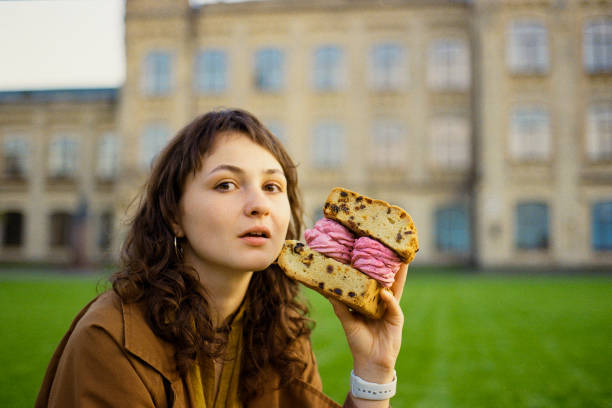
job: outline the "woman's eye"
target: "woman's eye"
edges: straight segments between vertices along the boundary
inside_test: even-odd
[[[236,186],[235,185],[233,182],[225,181],[226,182],[222,182],[216,185],[215,189],[217,190],[224,191],[229,191],[234,190]]]
[[[282,192],[282,188],[280,185],[273,183],[269,183],[271,184],[266,184],[264,187],[265,190],[271,192]]]

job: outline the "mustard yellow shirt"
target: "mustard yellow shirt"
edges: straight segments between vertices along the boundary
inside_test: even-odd
[[[218,390],[215,386],[215,376],[214,361],[211,359],[202,359],[199,364],[194,364],[190,372],[189,376],[197,408],[242,408],[243,406],[238,397],[239,389],[239,380],[240,376],[242,344],[244,304],[238,311],[231,321],[229,333],[222,366]]]

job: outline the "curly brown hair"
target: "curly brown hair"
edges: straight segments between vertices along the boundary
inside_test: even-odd
[[[114,291],[126,302],[140,302],[144,304],[148,321],[154,332],[161,338],[175,345],[177,368],[184,376],[198,357],[219,358],[223,352],[224,341],[213,325],[206,289],[200,282],[196,271],[182,262],[173,245],[174,234],[172,226],[179,211],[179,204],[187,176],[197,173],[213,145],[217,135],[227,132],[239,132],[271,152],[281,165],[287,180],[287,192],[291,210],[291,219],[285,239],[299,239],[302,226],[302,206],[297,184],[297,169],[280,142],[250,113],[237,109],[213,111],[198,117],[178,132],[156,159],[123,245],[121,256],[121,268],[111,278]],[[241,383],[241,400],[245,402],[256,396],[269,380],[265,375],[271,371],[281,374],[281,386],[301,375],[306,363],[298,359],[293,349],[299,339],[310,335],[312,323],[306,316],[308,309],[298,298],[298,285],[284,275],[275,263],[253,275],[245,297],[248,304],[244,317]]]

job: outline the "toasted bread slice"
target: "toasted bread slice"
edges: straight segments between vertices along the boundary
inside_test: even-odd
[[[378,319],[384,314],[385,305],[379,295],[380,290],[384,290],[379,283],[356,269],[325,256],[311,249],[303,243],[293,240],[286,240],[277,262],[286,275],[317,291],[325,296],[338,299],[351,308],[370,318]]]
[[[408,263],[412,261],[418,249],[417,231],[411,218],[404,210],[397,206],[393,206],[386,202],[381,200],[372,199],[343,188],[337,187],[330,192],[323,209],[325,217],[339,222],[359,236],[366,236],[376,239],[398,254],[402,261]]]

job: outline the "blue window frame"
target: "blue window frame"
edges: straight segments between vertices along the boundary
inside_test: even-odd
[[[441,251],[458,253],[466,255],[470,253],[471,247],[471,231],[468,205],[458,204],[447,206],[436,210],[435,215],[436,237],[436,247]]]
[[[328,45],[319,47],[315,50],[314,59],[314,87],[318,90],[328,91],[333,90],[337,90],[341,87],[342,79],[342,64],[343,54],[341,48],[337,46]]]
[[[518,204],[516,208],[516,246],[520,249],[547,249],[549,246],[549,214],[548,205],[544,203],[533,202]]]
[[[25,177],[27,173],[28,155],[28,141],[21,135],[7,136],[3,142],[3,155],[4,167],[3,171],[4,175],[10,178],[13,177]]]
[[[196,91],[203,93],[220,93],[226,90],[227,86],[227,56],[225,50],[209,49],[198,53],[195,62],[195,85]]]
[[[144,62],[143,82],[144,92],[148,95],[164,95],[169,93],[171,89],[171,73],[172,57],[170,52],[164,51],[151,51],[146,56]]]
[[[156,122],[158,123],[151,123],[147,125],[141,137],[141,166],[145,169],[149,169],[157,156],[165,146],[171,137],[170,129],[163,123]]]
[[[58,135],[53,137],[49,149],[48,166],[49,164],[49,176],[55,178],[72,178],[76,176],[78,164],[78,148],[79,146],[77,136],[73,135]]]
[[[399,44],[389,43],[383,43],[373,47],[371,52],[372,74],[372,86],[378,90],[391,90],[401,86],[402,82],[402,49]]]
[[[549,57],[548,34],[547,28],[541,23],[537,21],[516,21],[511,24],[509,31],[507,62],[511,71],[517,73],[533,74],[536,73],[544,73],[549,70],[550,62]]]
[[[257,51],[255,55],[255,84],[256,88],[262,91],[278,91],[283,88],[284,78],[284,53],[281,49],[275,48],[264,48]]]
[[[583,59],[584,65],[589,73],[600,73],[612,71],[612,18],[605,17],[603,18],[596,18],[585,23],[583,35]]]
[[[345,158],[345,148],[344,131],[342,126],[335,122],[323,122],[317,124],[314,129],[313,150],[313,165],[317,168],[339,168],[344,164]]]
[[[612,250],[612,201],[600,202],[594,204],[592,208],[592,243],[593,249],[600,251],[605,250]]]

